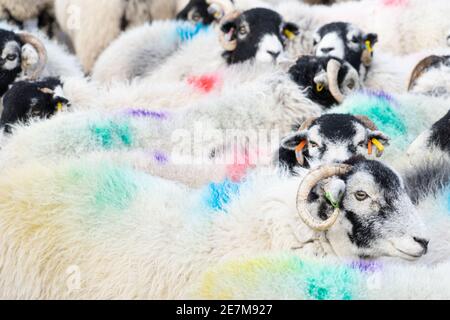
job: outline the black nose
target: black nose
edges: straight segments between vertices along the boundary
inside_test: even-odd
[[[421,245],[424,251],[423,255],[424,254],[426,254],[428,250],[429,241],[425,239],[414,237],[414,240]]]
[[[321,49],[322,53],[327,54],[334,50],[334,48],[323,48]]]
[[[275,59],[277,59],[281,53],[280,51],[276,52],[271,51],[267,51],[267,53],[268,53]]]

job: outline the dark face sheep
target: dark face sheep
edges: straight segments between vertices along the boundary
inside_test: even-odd
[[[41,81],[33,82],[28,82],[22,81],[14,83],[4,96],[3,101],[4,108],[0,120],[0,128],[3,128],[6,133],[11,133],[11,129],[13,125],[19,122],[26,123],[32,118],[36,118],[45,119],[50,117],[68,105],[68,100],[62,96],[62,82],[55,78],[49,78]]]
[[[387,145],[389,141],[389,137],[377,130],[375,124],[366,117],[362,116],[355,116],[344,114],[328,114],[317,118],[312,118],[304,122],[299,130],[283,139],[281,143],[281,147],[279,151],[279,165],[288,169],[293,173],[297,167],[313,168],[325,164],[342,163],[357,155],[375,154],[380,157],[383,152],[382,148],[378,149],[375,144]]]
[[[327,56],[332,56],[349,62],[359,73],[362,78],[364,78],[371,64],[373,56],[373,48],[378,39],[378,35],[371,33],[365,34],[357,27],[349,23],[339,22],[335,22],[323,26],[315,33],[314,40],[315,55],[322,57]]]
[[[306,90],[306,94],[309,99],[327,108],[342,102],[344,96],[351,92],[360,88],[360,82],[358,74],[350,64],[339,59],[328,57],[303,56],[297,60],[296,64],[290,68],[289,73],[291,77],[301,88]],[[336,63],[340,65],[339,69],[334,69],[332,63]]]
[[[23,73],[29,72],[32,68],[32,73],[29,78],[34,79],[40,74],[45,66],[47,57],[45,48],[39,40],[30,34],[24,33],[17,34],[11,31],[4,30],[0,29],[0,50],[1,54],[0,59],[0,95],[3,95],[7,91],[9,86]]]
[[[429,240],[424,225],[410,199],[407,194],[403,181],[398,173],[380,162],[367,160],[362,157],[357,157],[351,159],[342,165],[323,166],[310,172],[303,180],[298,192],[297,203],[298,212],[303,221],[313,230],[325,231],[333,250],[337,256],[348,256],[349,252],[362,258],[376,258],[382,256],[398,257],[409,260],[416,260],[427,253]]]
[[[235,12],[226,16],[222,21],[220,28],[221,32],[220,37],[221,43],[225,50],[223,55],[229,65],[242,62],[253,59],[262,62],[276,62],[284,52],[288,41],[292,40],[298,33],[298,27],[294,24],[284,22],[281,16],[277,13],[271,10],[262,8],[256,8],[241,13]]]

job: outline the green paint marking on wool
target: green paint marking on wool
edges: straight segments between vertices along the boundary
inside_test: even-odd
[[[90,126],[90,130],[92,134],[96,140],[102,147],[106,149],[110,149],[124,146],[129,147],[132,145],[133,141],[132,131],[130,127],[127,123],[118,123],[111,121],[107,121],[103,123],[97,123]]]
[[[114,210],[122,211],[128,208],[134,200],[138,190],[138,184],[136,175],[131,170],[109,165],[100,166],[96,165],[83,164],[72,168],[67,173],[67,192],[76,192],[80,194],[82,199],[78,204],[87,206],[90,212],[107,212]]]

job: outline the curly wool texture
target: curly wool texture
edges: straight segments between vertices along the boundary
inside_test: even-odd
[[[321,260],[303,260],[296,256],[290,255],[274,255],[247,259],[242,259],[224,263],[206,272],[203,276],[199,285],[193,289],[193,296],[202,299],[217,299],[236,300],[257,299],[326,300],[405,299],[409,300],[424,299],[439,299],[446,300],[450,298],[450,280],[446,275],[450,266],[449,262],[430,267],[411,264],[399,264],[392,262],[383,262],[380,267],[374,268],[361,267],[354,263],[346,264],[333,261]]]

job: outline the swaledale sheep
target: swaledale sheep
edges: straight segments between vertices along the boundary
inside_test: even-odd
[[[227,15],[221,22],[219,36],[212,32],[205,32],[201,33],[191,41],[187,43],[180,36],[187,27],[195,30],[188,33],[195,35],[202,27],[183,26],[176,22],[169,22],[144,26],[126,33],[114,42],[99,58],[93,70],[93,79],[100,82],[107,82],[133,79],[140,76],[145,78],[149,83],[153,80],[147,78],[151,75],[163,81],[159,75],[164,75],[166,80],[170,74],[175,80],[192,73],[187,70],[199,72],[213,72],[228,65],[254,60],[259,63],[270,63],[278,61],[284,53],[285,49],[298,32],[297,26],[282,20],[279,14],[271,10],[263,8],[257,8],[238,13]],[[164,42],[164,45],[155,45],[155,38],[157,44]],[[197,64],[197,58],[201,63]],[[185,45],[180,47],[184,41]],[[162,66],[157,66],[162,62]]]
[[[95,1],[75,0],[55,0],[55,14],[58,22],[62,29],[70,38],[73,44],[78,57],[79,57],[86,73],[90,72],[98,56],[123,30],[154,20],[174,18],[186,1],[182,0],[147,0],[143,1],[139,0],[99,0]]]
[[[18,80],[25,79],[35,79],[47,77],[62,77],[66,76],[77,77],[81,77],[82,73],[76,58],[69,54],[65,48],[47,39],[42,35],[38,35],[17,31],[13,28],[8,29],[0,29],[0,47],[1,59],[0,70],[1,74],[0,87],[0,97],[4,94],[12,83]],[[3,25],[1,27],[8,27]]]
[[[355,26],[349,23],[339,22],[334,22],[323,26],[319,28],[314,37],[314,54],[321,57],[328,56],[336,57],[348,62],[358,71],[361,79],[365,87],[376,90],[385,90],[391,93],[403,93],[414,88],[409,83],[412,81],[411,76],[416,66],[422,65],[422,70],[432,66],[423,66],[423,59],[433,54],[450,54],[450,48],[429,50],[402,56],[396,56],[375,50],[375,46],[378,40],[378,36],[373,33],[366,34],[361,30]],[[450,78],[445,70],[439,70],[436,75],[428,72],[427,77],[435,76],[435,79],[427,79],[435,85],[443,78],[447,78],[448,82]],[[434,69],[444,69],[444,58],[434,60]],[[423,92],[429,89],[419,83],[415,81],[414,92]]]
[[[0,181],[1,251],[2,267],[0,271],[0,298],[52,299],[70,298],[109,299],[113,298],[154,299],[187,298],[187,288],[199,279],[205,269],[228,259],[273,252],[292,252],[301,257],[337,257],[341,259],[374,258],[388,256],[409,260],[416,260],[427,253],[428,240],[424,225],[407,195],[401,178],[392,170],[379,162],[356,159],[346,165],[322,167],[299,177],[290,177],[262,174],[253,176],[237,190],[233,188],[224,190],[222,201],[217,207],[217,195],[209,190],[190,190],[178,184],[112,165],[103,159],[67,161],[51,167],[37,162],[13,169],[1,170]]]
[[[416,0],[393,1],[387,0],[364,0],[357,2],[348,2],[335,4],[331,6],[311,6],[295,1],[284,1],[277,6],[276,10],[281,13],[284,18],[299,24],[301,37],[298,39],[299,53],[310,53],[312,49],[313,35],[318,28],[327,23],[342,21],[354,24],[363,30],[370,30],[379,36],[378,48],[383,52],[391,52],[398,55],[403,55],[425,50],[446,47],[450,44],[450,22],[448,18],[450,11],[447,0],[435,0],[431,2]]]

